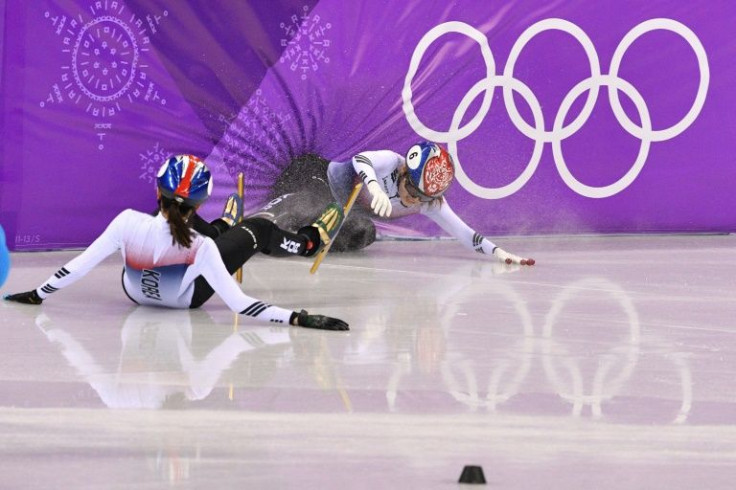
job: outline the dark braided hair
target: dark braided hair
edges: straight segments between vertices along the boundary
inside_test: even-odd
[[[185,248],[189,248],[192,243],[193,232],[187,221],[188,215],[193,209],[192,207],[182,203],[177,202],[176,200],[161,196],[160,201],[160,209],[165,212],[168,217],[167,219],[172,237],[172,245],[177,244]]]

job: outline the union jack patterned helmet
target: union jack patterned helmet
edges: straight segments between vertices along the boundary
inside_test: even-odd
[[[411,183],[422,195],[431,198],[438,198],[448,189],[454,178],[454,161],[446,149],[435,143],[429,142],[420,142],[410,148],[406,155],[406,163],[408,170],[408,176]]]
[[[165,161],[157,175],[157,186],[163,196],[191,206],[196,206],[207,200],[211,194],[213,183],[209,169],[202,160],[192,155],[176,155]]]

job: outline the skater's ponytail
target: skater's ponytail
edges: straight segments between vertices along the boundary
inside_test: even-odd
[[[193,209],[192,207],[168,198],[161,196],[160,203],[161,210],[167,218],[172,238],[172,244],[178,244],[185,248],[189,248],[192,243],[193,232],[187,221]]]

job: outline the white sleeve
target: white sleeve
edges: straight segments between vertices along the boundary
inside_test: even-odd
[[[379,151],[367,151],[359,153],[352,158],[352,164],[355,171],[361,178],[366,187],[370,181],[376,181],[383,187],[382,179],[396,170],[401,162],[401,157],[395,152],[388,150],[383,150]]]
[[[40,298],[45,299],[52,293],[75,282],[81,278],[108,256],[120,249],[122,241],[122,230],[132,211],[126,210],[121,213],[110,223],[106,229],[86,250],[63,266],[36,290]]]
[[[454,237],[464,246],[479,253],[491,256],[496,245],[492,242],[471,228],[457,216],[446,201],[439,204],[431,204],[423,205],[421,212],[431,219],[447,232]]]
[[[119,384],[115,376],[110,376],[109,371],[99,364],[91,354],[80,343],[64,330],[54,328],[44,332],[49,341],[61,344],[62,348],[62,354],[69,365],[73,367],[82,378],[89,383],[92,388],[96,391],[104,403],[109,406],[114,406],[113,402],[116,398],[115,393]]]
[[[223,300],[231,310],[254,318],[260,321],[267,322],[288,324],[293,311],[267,304],[244,293],[235,280],[228,272],[213,241],[208,238],[198,252],[197,261],[202,260],[201,273],[211,287]]]

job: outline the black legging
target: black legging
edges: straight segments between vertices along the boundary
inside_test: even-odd
[[[276,257],[284,257],[298,255],[310,255],[315,251],[319,239],[316,229],[309,227],[303,228],[299,234],[293,233],[283,230],[270,221],[262,218],[248,218],[213,239],[217,247],[228,272],[232,275],[239,269],[253,256],[259,252]],[[195,281],[195,286],[190,308],[198,308],[207,301],[215,292],[203,277],[199,276]],[[312,248],[308,250],[307,245],[311,240]],[[198,232],[201,224],[194,224]]]
[[[305,154],[293,159],[272,187],[271,201],[253,216],[266,217],[285,229],[294,229],[304,223],[312,223],[334,198],[329,186],[327,173],[328,161],[314,154]],[[356,205],[349,214],[331,248],[331,252],[353,251],[361,249],[373,243],[376,237],[376,229],[370,214]]]

